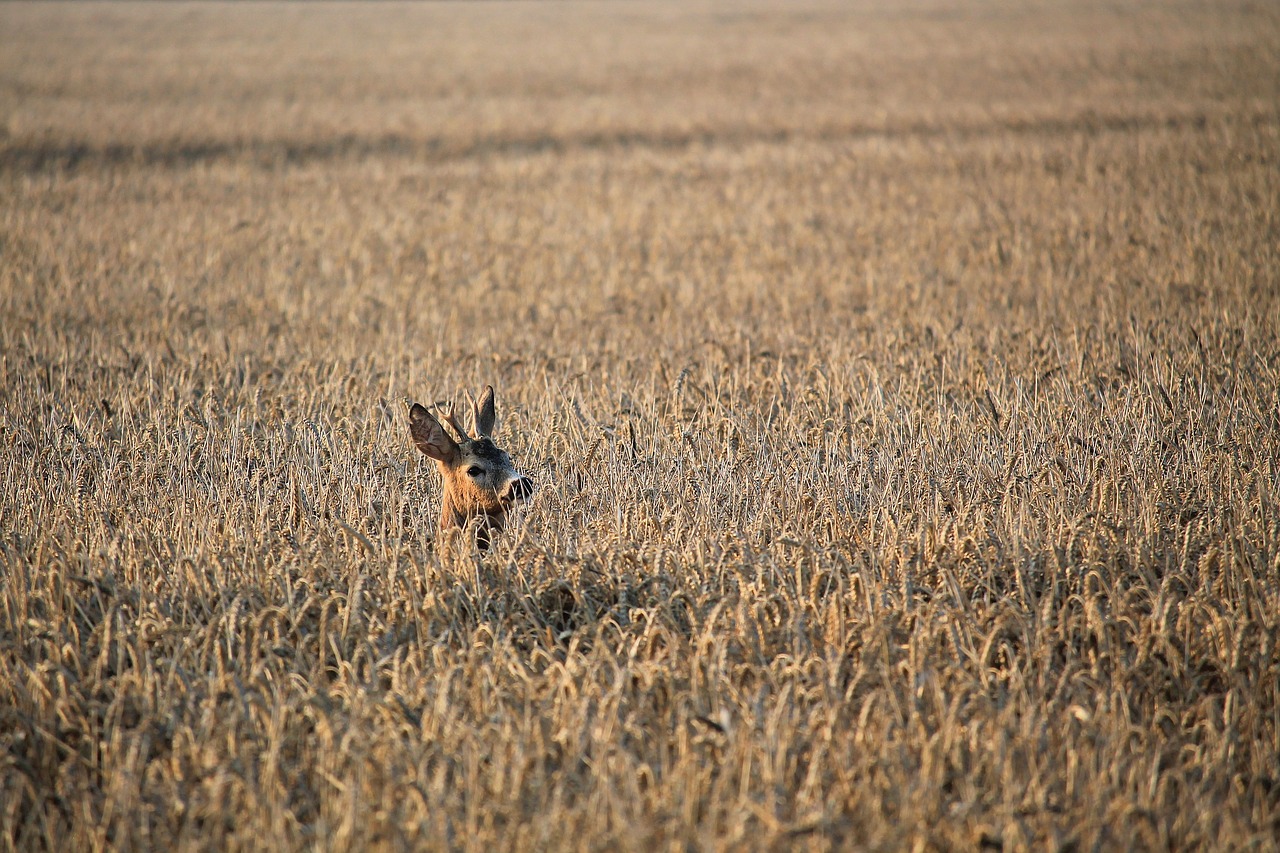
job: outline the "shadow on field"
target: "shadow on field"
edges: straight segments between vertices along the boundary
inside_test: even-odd
[[[63,141],[31,141],[0,144],[0,172],[16,173],[124,166],[183,168],[206,162],[249,159],[265,166],[296,165],[334,160],[403,157],[439,162],[490,156],[519,156],[539,153],[623,149],[679,150],[697,146],[779,144],[797,140],[831,141],[869,139],[951,138],[965,139],[1008,134],[1029,135],[1091,134],[1205,127],[1213,117],[1200,113],[1165,115],[1103,115],[1090,111],[1070,116],[995,119],[977,122],[944,122],[912,121],[886,126],[859,123],[802,130],[783,128],[728,127],[706,130],[621,130],[570,134],[466,138],[422,137],[396,133],[368,136],[349,134],[311,140],[280,139],[155,141],[147,143]],[[1276,124],[1280,118],[1274,111],[1258,111],[1248,118],[1256,126]]]

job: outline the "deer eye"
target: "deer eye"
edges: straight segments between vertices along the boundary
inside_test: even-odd
[[[478,478],[483,475],[484,471],[481,467],[472,465],[467,472],[470,477],[474,478]]]

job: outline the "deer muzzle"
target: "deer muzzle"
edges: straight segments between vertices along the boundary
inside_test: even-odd
[[[528,477],[521,475],[505,484],[498,498],[505,503],[511,503],[527,499],[531,496],[534,490],[533,481]]]

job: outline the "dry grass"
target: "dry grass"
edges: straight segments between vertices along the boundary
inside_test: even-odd
[[[0,847],[23,849],[1018,849],[1278,848],[1280,804],[1280,16],[1270,3],[914,3],[279,6],[2,5],[0,28]],[[525,517],[484,560],[438,555],[431,544],[439,486],[408,438],[404,399],[437,400],[488,381],[499,387],[504,444],[545,485]]]

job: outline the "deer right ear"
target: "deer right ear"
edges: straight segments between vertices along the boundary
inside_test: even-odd
[[[424,407],[414,402],[409,413],[411,435],[417,447],[428,457],[448,463],[455,459],[460,447],[445,431],[437,419]]]
[[[496,422],[496,414],[494,394],[494,390],[491,385],[487,385],[479,401],[472,401],[474,423],[476,431],[482,436],[491,436]]]

